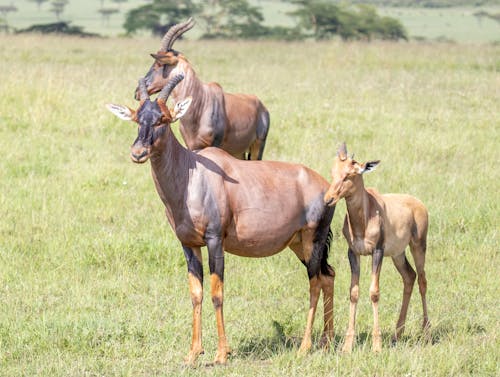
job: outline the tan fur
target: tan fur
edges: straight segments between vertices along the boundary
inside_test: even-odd
[[[429,327],[425,295],[426,291],[426,281],[424,268],[428,222],[428,214],[424,205],[417,199],[409,195],[401,194],[381,194],[373,188],[365,189],[362,174],[367,167],[376,166],[379,161],[373,161],[362,164],[348,157],[344,145],[339,151],[332,169],[332,182],[324,197],[325,203],[332,205],[345,197],[347,210],[343,228],[343,234],[348,244],[352,274],[351,283],[351,304],[348,329],[343,349],[346,353],[352,350],[355,333],[355,325],[356,307],[359,296],[359,255],[373,255],[376,251],[384,256],[390,256],[403,279],[404,285],[403,300],[401,310],[393,340],[397,340],[403,331],[410,297],[416,275],[406,259],[405,250],[409,244],[416,265],[424,315],[423,328]],[[381,350],[381,336],[378,319],[379,281],[381,262],[375,256],[373,260],[370,296],[372,303],[374,320],[373,333],[373,350],[377,352]]]

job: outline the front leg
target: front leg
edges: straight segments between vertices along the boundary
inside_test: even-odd
[[[375,249],[372,254],[372,269],[370,291],[370,298],[372,303],[373,313],[373,319],[372,348],[373,352],[380,352],[382,347],[381,334],[379,326],[378,309],[378,304],[380,295],[379,288],[379,280],[383,257],[384,253],[383,249]]]
[[[348,249],[348,257],[350,265],[351,271],[350,299],[349,322],[342,351],[348,353],[352,351],[355,335],[355,327],[356,313],[357,305],[359,297],[359,286],[360,264],[360,256],[354,253],[352,249]]]
[[[227,342],[224,325],[223,308],[223,297],[224,275],[224,254],[221,237],[214,237],[206,240],[209,257],[209,266],[211,277],[211,294],[216,316],[217,329],[218,335],[218,348],[214,363],[217,364],[225,364],[227,361],[227,357],[230,352]]]
[[[190,350],[185,360],[186,365],[193,365],[196,361],[199,355],[204,353],[202,346],[202,327],[201,322],[203,294],[203,277],[202,256],[200,248],[191,248],[183,246],[185,257],[187,262],[189,286],[190,294],[193,307],[192,332],[192,341]]]

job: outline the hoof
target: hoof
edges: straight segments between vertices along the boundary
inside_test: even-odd
[[[308,354],[312,346],[311,342],[309,341],[303,341],[297,353],[299,357],[300,356],[304,356]]]
[[[184,360],[184,365],[190,367],[194,366],[199,356],[199,355],[204,354],[204,350],[202,349],[198,350],[191,350],[188,354]]]
[[[373,339],[372,347],[372,351],[375,353],[380,353],[382,350],[382,346],[381,337],[378,336]]]
[[[228,357],[232,352],[230,348],[228,346],[221,351],[222,350],[218,350],[214,360],[214,364],[217,365],[225,365],[227,362]]]
[[[329,337],[330,336],[323,335],[320,340],[319,345],[319,347],[325,351],[329,351],[333,336]]]
[[[349,354],[352,352],[353,347],[354,337],[352,336],[346,336],[343,347],[342,348],[342,353]]]

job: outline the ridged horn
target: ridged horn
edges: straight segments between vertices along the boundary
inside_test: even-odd
[[[337,151],[337,155],[342,161],[346,159],[347,157],[347,151],[346,144],[344,141],[339,147]]]
[[[171,49],[175,41],[184,33],[192,28],[195,24],[194,20],[191,16],[188,20],[182,23],[173,25],[166,33],[161,41],[160,50],[166,52]]]
[[[184,74],[180,73],[182,74],[178,74],[169,80],[166,85],[165,85],[161,91],[158,96],[158,100],[166,101],[170,95],[172,91],[177,84],[184,79]]]
[[[143,102],[150,98],[149,97],[147,89],[146,79],[145,78],[141,78],[140,80],[139,78],[138,90],[139,88],[139,99],[142,103]]]

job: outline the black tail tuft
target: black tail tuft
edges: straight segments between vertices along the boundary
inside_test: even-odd
[[[330,228],[329,228],[328,232],[327,237],[323,246],[323,249],[321,261],[321,274],[328,276],[334,276],[334,271],[332,267],[328,264],[328,259],[330,247],[333,236],[333,234]]]
[[[314,246],[310,261],[305,265],[307,266],[309,279],[320,274],[328,276],[334,276],[334,270],[328,263],[328,257],[330,245],[333,235],[330,226],[334,213],[335,207],[326,207],[322,217],[318,225],[314,239]]]

